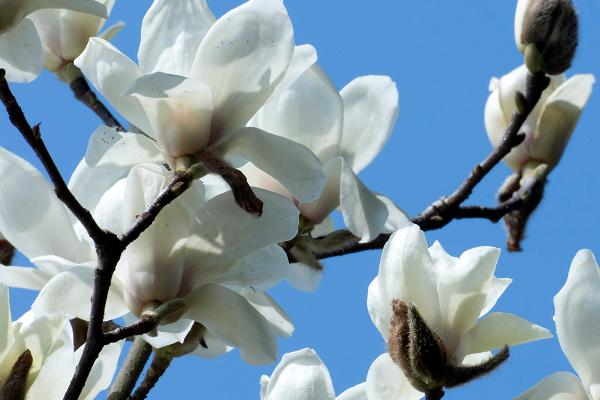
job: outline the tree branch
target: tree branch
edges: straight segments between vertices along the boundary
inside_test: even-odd
[[[164,374],[169,366],[171,362],[171,358],[161,356],[155,353],[153,360],[145,376],[143,381],[130,398],[130,400],[141,400],[146,399],[149,393],[159,380]]]
[[[128,353],[126,358],[117,378],[111,387],[107,400],[127,400],[134,389],[135,385],[152,353],[152,346],[146,342],[141,337],[137,337]]]
[[[113,128],[119,131],[126,131],[126,130],[111,113],[105,105],[101,102],[93,91],[84,77],[81,75],[69,83],[69,85],[76,99],[78,100],[86,106],[100,118],[106,126]]]

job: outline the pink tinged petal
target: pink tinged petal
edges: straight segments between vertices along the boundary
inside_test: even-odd
[[[550,331],[515,315],[507,313],[492,313],[482,319],[462,337],[459,348],[456,355],[459,359],[467,355],[475,353],[479,353],[500,348],[506,345],[512,346],[531,342],[552,337]]]
[[[359,237],[361,243],[369,242],[383,232],[388,216],[388,212],[386,204],[382,201],[362,183],[344,159],[342,169],[340,188],[340,208],[346,225],[353,234]]]
[[[305,349],[294,352],[285,354],[268,381],[264,395],[261,399],[268,400],[278,400],[282,399],[291,400],[335,400],[335,394],[329,371],[317,354],[313,349]]]
[[[42,316],[47,315],[63,315],[88,320],[90,315],[91,307],[91,298],[93,286],[94,273],[94,269],[86,267],[75,267],[67,271],[57,275],[50,280],[44,287],[33,304],[32,309],[36,315]],[[119,317],[125,314],[129,311],[123,300],[124,296],[123,289],[120,282],[113,278],[109,294],[104,320],[111,320]]]
[[[157,72],[137,78],[126,93],[139,99],[162,150],[167,155],[174,158],[181,156],[194,154],[206,148],[209,142],[212,110],[213,106],[210,88],[199,80]]]
[[[215,17],[209,8],[206,0],[182,0],[175,2],[168,0],[155,0],[142,21],[141,41],[138,56],[140,66],[146,73],[157,72],[163,72],[177,75],[188,76],[198,48],[203,38],[215,21]]]
[[[124,283],[128,294],[143,302],[160,301],[166,301],[177,297],[183,284],[184,254],[183,246],[190,230],[191,222],[189,216],[181,204],[175,201],[163,209],[151,226],[142,233],[138,239],[128,246],[123,254],[123,260],[127,273],[127,279]],[[149,205],[158,195],[166,183],[167,178],[162,172],[161,167],[151,165],[134,167],[127,179],[124,194],[124,214],[126,225],[132,226],[138,215],[144,212]]]
[[[339,400],[368,400],[367,396],[366,383],[362,383],[348,389],[341,394],[335,399]]]
[[[24,19],[15,27],[5,32],[0,31],[0,68],[6,69],[6,79],[10,82],[17,82],[21,83],[30,82],[37,78],[43,67],[43,63],[42,44],[32,20]]]
[[[366,380],[366,391],[368,400],[389,400],[393,399],[412,400],[419,400],[425,395],[412,387],[402,371],[392,360],[388,353],[384,353],[375,360],[369,369]]]
[[[369,314],[373,323],[386,342],[390,333],[390,325],[392,314],[391,300],[389,301],[382,299],[379,287],[379,277],[375,277],[368,287],[367,306]]]
[[[592,74],[574,76],[561,85],[549,96],[542,109],[530,148],[532,157],[548,163],[552,167],[558,163],[577,124],[581,114],[591,95],[595,79]]]
[[[0,230],[8,240],[29,258],[46,255],[57,255],[76,262],[81,261],[88,261],[92,256],[89,244],[80,242],[73,228],[73,219],[57,197],[50,185],[34,167],[22,159],[4,149],[0,149],[0,191],[2,195],[0,202]]]
[[[315,201],[307,203],[301,203],[299,206],[302,216],[310,223],[316,225],[322,223],[340,204],[340,190],[343,161],[342,157],[335,157],[326,162],[323,168],[326,178],[325,185],[318,199]]]
[[[265,318],[271,325],[273,330],[282,338],[288,338],[294,333],[295,328],[289,316],[285,312],[268,294],[251,290],[243,295],[254,308],[265,317]]]
[[[11,266],[10,267],[0,266],[0,283],[9,287],[33,290],[40,291],[51,278],[50,275],[38,269],[34,268],[17,267]]]
[[[383,229],[382,233],[392,233],[397,230],[401,229],[410,225],[411,221],[405,212],[401,209],[390,199],[382,195],[376,194],[377,198],[384,204],[387,210],[388,216]]]
[[[213,146],[219,153],[229,157],[240,157],[247,160],[286,187],[295,197],[304,202],[312,201],[318,198],[325,184],[325,178],[320,161],[308,148],[291,140],[265,132],[259,129],[250,127],[237,130]]]
[[[558,339],[565,354],[587,389],[600,384],[600,339],[597,333],[600,331],[600,321],[597,317],[600,307],[600,274],[595,258],[590,250],[580,250],[572,262],[567,280],[564,286],[554,298],[555,312],[555,320]]]
[[[558,372],[547,377],[541,381],[532,388],[516,397],[514,400],[590,400],[586,392],[578,378],[572,374],[567,372]]]
[[[464,252],[460,257],[457,264],[440,270],[438,285],[439,302],[444,325],[442,336],[448,349],[449,354],[453,354],[462,336],[475,325],[484,306],[493,275],[500,253],[499,249],[491,247],[478,247]]]
[[[341,139],[343,120],[343,106],[341,98],[331,81],[319,66],[315,65],[303,73],[293,84],[284,90],[278,90],[278,96],[272,96],[251,121],[251,125],[271,133],[282,136],[308,147],[324,163],[338,155]]]
[[[347,162],[349,162],[353,171],[358,173],[371,163],[381,151],[391,135],[398,116],[398,91],[395,83],[388,76],[364,76],[356,79],[348,84],[340,93],[342,97],[344,106],[344,126],[341,146],[342,154]]]
[[[185,298],[187,304],[189,308],[185,316],[202,324],[214,335],[229,345],[239,348],[243,359],[251,365],[258,365],[271,363],[275,360],[277,353],[277,345],[275,334],[267,320],[242,296],[222,286],[213,284],[207,284],[197,289]]]
[[[391,313],[391,304],[394,299],[398,299],[414,304],[433,330],[441,333],[442,324],[434,271],[431,258],[428,251],[425,235],[416,225],[411,225],[392,234],[382,253],[378,276],[380,297],[385,307],[389,307]]]
[[[138,66],[106,40],[98,38],[90,38],[87,47],[74,63],[99,92],[131,123],[152,137],[154,133],[138,98],[124,95],[125,90],[138,78],[143,74]]]
[[[281,80],[291,61],[294,49],[293,30],[287,12],[281,0],[251,0],[221,17],[210,29],[200,45],[190,72],[190,77],[196,78],[206,83],[212,90],[215,113],[213,117],[213,140],[233,129],[244,126],[264,103]]]

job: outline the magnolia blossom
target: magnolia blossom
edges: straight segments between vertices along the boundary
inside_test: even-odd
[[[316,60],[316,54],[310,46],[296,49],[292,65],[278,90],[259,111],[249,124],[285,137],[306,146],[316,154],[323,164],[327,180],[325,188],[316,201],[308,202],[296,198],[305,225],[311,227],[322,223],[339,206],[347,227],[364,242],[374,239],[378,234],[406,226],[408,219],[391,201],[368,190],[357,176],[379,153],[389,138],[398,115],[398,94],[395,83],[387,76],[366,76],[355,79],[338,93],[329,79],[318,65],[313,65]],[[289,195],[283,188],[267,176],[254,169],[244,170],[251,182],[265,188]]]
[[[8,288],[0,284],[0,384],[4,384],[10,376],[11,369],[20,356],[29,350],[33,361],[28,373],[26,394],[24,399],[61,399],[66,391],[81,355],[83,347],[75,351],[73,347],[72,329],[65,318],[45,317],[36,318],[32,312],[28,312],[16,321],[12,321],[10,312]],[[80,397],[82,399],[94,399],[100,392],[108,387],[116,370],[118,360],[121,350],[121,344],[112,344],[104,348],[94,366],[89,379]]]
[[[367,400],[364,384],[353,387],[336,397],[329,371],[315,351],[309,348],[285,354],[273,372],[272,377],[262,376],[260,382],[261,386],[260,399],[265,400],[359,400]]]
[[[73,61],[82,53],[86,46],[89,38],[97,36],[107,19],[100,16],[92,15],[66,9],[56,9],[54,10],[43,10],[37,11],[30,16],[37,30],[43,45],[45,67],[55,73]],[[124,26],[121,22],[108,28],[100,37],[109,40]],[[116,0],[95,0],[99,3],[104,5],[109,15]]]
[[[523,125],[521,132],[526,135],[524,142],[515,148],[504,158],[504,162],[516,172],[525,172],[531,171],[541,164],[547,164],[550,169],[557,165],[577,124],[582,111],[590,98],[592,87],[595,82],[593,75],[576,75],[567,80],[563,75],[552,76],[550,85],[543,93],[540,100]],[[511,120],[512,114],[518,110],[515,100],[517,90],[524,94],[528,71],[525,66],[521,66],[499,79],[493,78],[490,84],[491,93],[485,106],[485,125],[490,142],[496,147],[501,143],[504,134]]]
[[[565,285],[554,298],[556,331],[562,349],[578,376],[565,372],[558,372],[544,379],[530,390],[518,396],[516,400],[600,400],[600,339],[598,335],[600,324],[598,317],[600,310],[600,271],[593,254],[588,250],[580,250],[573,259]]]
[[[30,82],[38,76],[43,66],[43,56],[42,43],[35,25],[28,16],[39,10],[48,9],[66,9],[96,16],[102,18],[107,18],[106,8],[103,4],[92,0],[1,0],[0,5],[2,11],[0,18],[0,68],[6,69],[6,77],[9,81],[20,82]]]
[[[250,160],[278,180],[290,172],[292,182],[285,181],[286,186],[305,200],[315,199],[322,188],[322,173],[317,159],[309,152],[292,143],[258,129],[244,127],[273,91],[287,70],[294,50],[292,26],[281,0],[251,0],[216,20],[204,0],[188,0],[176,2],[164,0],[156,0],[146,14],[142,27],[142,36],[138,56],[139,66],[103,39],[92,38],[84,52],[75,62],[85,75],[122,115],[151,138],[157,140],[161,150],[172,167],[178,158],[207,150],[220,157],[227,155]],[[140,154],[139,147],[126,153]],[[121,144],[115,148],[124,149],[127,144]],[[316,179],[318,185],[310,184]]]
[[[394,233],[384,248],[378,275],[369,286],[367,305],[373,322],[386,341],[390,336],[391,322],[393,314],[392,303],[395,299],[414,305],[431,330],[442,340],[449,361],[455,365],[470,365],[482,363],[491,358],[490,351],[506,345],[514,345],[551,337],[548,330],[508,313],[488,313],[512,281],[508,279],[499,279],[493,276],[500,250],[489,246],[470,249],[457,258],[448,255],[437,241],[428,249],[424,234],[415,224]],[[393,362],[389,354],[385,353],[374,362],[369,371],[366,382],[368,400],[419,399],[423,394],[411,388],[400,367]]]

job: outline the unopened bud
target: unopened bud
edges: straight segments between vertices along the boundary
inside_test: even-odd
[[[575,54],[578,43],[578,18],[572,0],[529,0],[522,23],[521,40],[522,44],[532,51],[530,45],[535,45],[535,50],[541,55],[543,71],[551,75],[556,75],[564,72],[570,67]],[[533,62],[535,54],[530,54],[529,57]],[[540,64],[535,62],[530,65],[535,66]],[[534,73],[539,71],[530,71]],[[526,60],[528,59],[526,52]]]
[[[427,324],[413,304],[404,302],[400,300],[394,300],[392,304],[393,310],[390,334],[388,341],[388,350],[391,358],[401,368],[413,387],[427,395],[443,393],[443,388],[458,386],[479,378],[495,369],[508,358],[508,347],[504,347],[500,352],[482,363],[474,365],[457,365],[449,357],[445,343]]]

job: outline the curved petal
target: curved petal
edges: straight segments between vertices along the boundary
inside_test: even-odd
[[[173,323],[164,325],[159,325],[156,330],[156,334],[152,336],[148,334],[144,335],[144,340],[155,348],[161,348],[176,343],[183,343],[187,335],[191,329],[194,323],[194,321],[187,319],[180,319]],[[137,321],[136,317],[131,323]]]
[[[405,212],[401,209],[390,199],[382,195],[376,195],[379,200],[384,204],[387,210],[388,216],[383,229],[382,233],[392,233],[397,230],[401,229],[410,225],[411,221]]]
[[[577,253],[572,262],[567,280],[564,286],[554,298],[555,312],[555,321],[558,338],[563,351],[587,389],[600,384],[600,339],[597,333],[600,329],[600,321],[597,317],[600,307],[600,274],[595,258],[589,250],[582,250]]]
[[[313,268],[301,263],[293,263],[289,265],[289,274],[287,281],[296,289],[301,291],[312,292],[316,291],[322,281],[323,275],[323,271]]]
[[[459,359],[470,354],[483,352],[500,348],[506,345],[511,346],[530,342],[543,339],[551,338],[552,334],[546,329],[530,322],[515,315],[507,313],[492,313],[482,319],[462,337],[456,357]]]
[[[281,307],[267,294],[252,290],[243,295],[251,305],[259,311],[271,325],[274,331],[282,338],[287,338],[291,336],[295,329],[294,325],[289,317]]]
[[[379,277],[375,277],[368,287],[367,306],[369,314],[373,323],[385,340],[388,340],[390,332],[390,324],[392,316],[392,310],[391,301],[384,300],[382,299],[379,287]]]
[[[358,173],[373,161],[376,156],[380,153],[391,134],[398,116],[398,91],[395,83],[388,76],[363,76],[352,81],[340,91],[344,106],[344,126],[341,145],[342,155],[349,164],[354,172]]]
[[[36,268],[29,268],[9,266],[9,267],[0,266],[0,282],[4,285],[11,287],[38,291],[42,289],[47,282],[51,279],[50,275]]]
[[[107,8],[102,2],[93,0],[24,0],[22,3],[22,12],[26,15],[41,9],[66,9],[96,16],[102,18],[107,18]]]
[[[93,210],[97,205],[103,195],[119,180],[126,177],[128,170],[99,168],[89,167],[84,158],[77,166],[70,179],[68,185],[70,190],[83,206],[89,210]]]
[[[342,132],[343,120],[343,106],[341,98],[331,81],[318,65],[314,65],[297,78],[288,88],[280,90],[278,85],[279,95],[271,97],[266,105],[261,108],[251,122],[252,125],[271,133],[288,138],[307,147],[318,156],[323,163],[338,155]]]
[[[393,362],[388,353],[384,353],[375,360],[369,369],[366,380],[366,391],[368,400],[389,400],[393,399],[412,400],[419,400],[425,395],[413,388],[399,367]]]
[[[595,79],[592,74],[586,75],[575,75],[564,83],[553,92],[544,103],[532,141],[529,146],[532,157],[545,161],[552,167],[559,161],[576,126],[581,114],[591,95]]]
[[[514,26],[515,43],[516,43],[518,49],[523,53],[525,49],[525,45],[522,42],[521,37],[523,24],[526,12],[528,7],[531,0],[518,0],[516,8]]]
[[[432,263],[428,250],[425,235],[415,224],[395,232],[386,244],[382,253],[378,276],[380,296],[384,306],[391,308],[392,300],[397,299],[413,303],[430,326],[436,332],[443,332],[440,319],[440,310],[436,285]]]
[[[78,318],[85,320],[89,320],[91,308],[91,298],[93,286],[94,273],[94,269],[86,267],[76,267],[57,275],[50,280],[44,287],[33,304],[32,309],[36,315],[42,316],[47,315],[63,315]],[[111,284],[104,319],[109,320],[117,318],[125,314],[129,311],[123,300],[123,290],[119,282],[114,279]]]
[[[210,29],[200,45],[189,75],[207,84],[212,90],[215,113],[213,117],[213,131],[216,139],[220,134],[244,126],[264,103],[282,78],[291,61],[294,49],[293,30],[287,12],[281,0],[250,0],[221,17]]]
[[[269,379],[263,399],[266,400],[278,400],[282,399],[291,400],[335,400],[335,393],[328,369],[313,349],[304,349],[294,352],[285,354]]]
[[[302,215],[308,223],[315,225],[322,223],[340,204],[340,193],[341,177],[343,165],[343,158],[338,156],[328,160],[323,167],[326,178],[325,186],[317,200],[309,203],[302,203],[298,206]]]
[[[532,388],[518,396],[513,400],[587,400],[589,399],[584,388],[578,378],[571,373],[563,372],[558,372],[547,377],[537,384]]]
[[[360,238],[361,243],[372,241],[376,237],[383,232],[389,214],[386,204],[378,198],[378,196],[369,190],[355,174],[344,158],[342,166],[342,170],[340,186],[340,209],[342,213],[345,224],[352,233]]]
[[[93,258],[89,245],[79,241],[73,227],[73,221],[67,210],[56,196],[50,185],[35,168],[24,160],[0,147],[0,192],[3,196],[0,200],[0,230],[3,234],[15,247],[29,258],[46,255],[57,255],[75,262],[87,261]]]
[[[128,133],[121,133],[112,128],[104,126],[101,126],[91,135],[85,157],[86,164],[91,167],[121,169],[129,169],[138,164],[147,163],[155,163],[159,164],[164,163],[164,159],[155,141],[142,134]]]
[[[495,305],[499,299],[508,287],[512,282],[512,279],[506,278],[499,278],[493,277],[489,288],[483,308],[479,316],[480,318],[487,314]]]
[[[98,38],[90,38],[87,46],[83,53],[73,62],[96,88],[128,121],[147,134],[153,136],[152,128],[138,99],[132,96],[123,96],[124,91],[138,78],[143,74],[140,68],[132,61],[106,40]]]
[[[362,383],[348,389],[338,396],[335,400],[368,400],[367,395],[366,387],[366,383]]]
[[[146,73],[161,72],[184,76],[188,76],[198,48],[203,38],[215,21],[215,17],[209,8],[206,0],[187,0],[175,2],[168,0],[155,0],[143,19],[141,31],[141,41],[138,56],[140,66]]]
[[[250,364],[255,365],[272,363],[276,359],[277,351],[277,344],[274,332],[266,319],[240,295],[222,286],[213,284],[208,284],[199,288],[186,297],[185,301],[189,308],[185,316],[202,324],[214,335],[232,346],[239,348],[243,359]]]
[[[43,52],[41,40],[32,21],[28,19],[24,19],[14,28],[0,34],[0,68],[6,69],[6,79],[10,82],[30,82],[37,78],[43,67]]]
[[[200,345],[190,354],[198,357],[208,359],[212,359],[222,355],[234,349],[233,348],[224,343],[224,342],[207,331],[203,336],[204,342],[206,344],[206,348]]]
[[[82,400],[91,400],[96,399],[98,394],[109,387],[117,370],[119,358],[122,350],[122,341],[105,346],[98,357],[86,382],[86,384],[80,396]],[[77,353],[83,352],[83,346],[82,346]]]
[[[246,127],[234,132],[215,145],[215,149],[220,153],[227,156],[242,157],[250,162],[286,187],[297,198],[303,202],[310,202],[318,198],[325,184],[325,178],[320,161],[309,149],[300,144],[286,138],[271,134],[256,128]]]
[[[295,47],[290,64],[281,81],[276,87],[271,96],[267,102],[277,98],[292,85],[296,82],[297,79],[316,63],[317,59],[317,54],[316,50],[312,45],[304,44]]]

